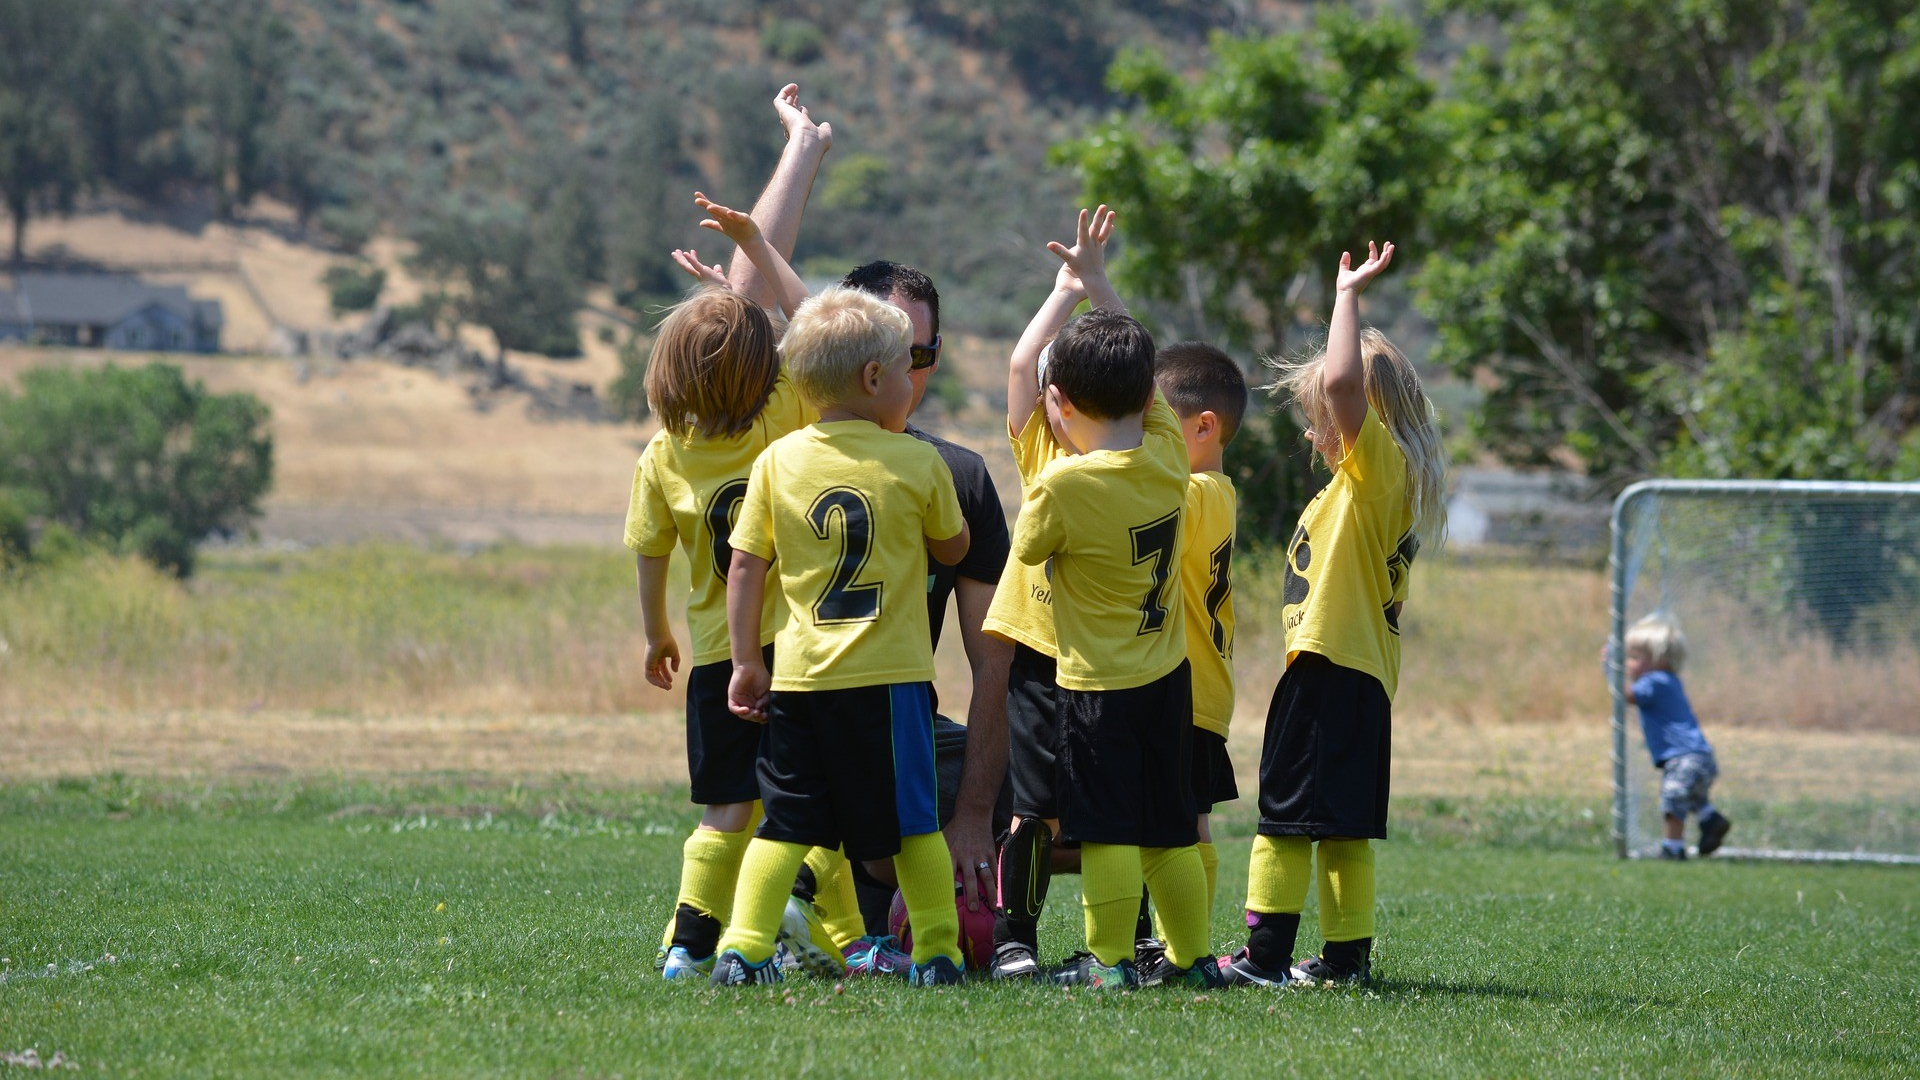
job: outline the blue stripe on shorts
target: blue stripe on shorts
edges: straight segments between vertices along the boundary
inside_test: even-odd
[[[901,836],[916,836],[939,831],[936,760],[934,748],[932,703],[928,683],[899,683],[889,687],[895,782],[896,810]]]

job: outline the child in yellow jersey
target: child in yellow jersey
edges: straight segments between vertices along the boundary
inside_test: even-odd
[[[1221,965],[1230,983],[1265,985],[1368,980],[1374,924],[1375,884],[1371,839],[1385,837],[1389,779],[1390,713],[1400,662],[1399,619],[1408,591],[1412,562],[1423,541],[1436,544],[1444,530],[1445,454],[1414,368],[1381,334],[1358,328],[1358,294],[1390,262],[1395,248],[1390,242],[1355,269],[1342,253],[1325,352],[1282,368],[1278,386],[1291,393],[1309,423],[1308,437],[1334,476],[1304,511],[1288,547],[1282,612],[1288,663],[1270,704],[1260,770],[1260,821],[1251,859],[1247,905],[1248,945]],[[1318,844],[1319,919],[1325,944],[1321,953],[1295,965],[1292,950]]]
[[[1220,971],[1207,950],[1205,875],[1195,844],[1195,813],[1189,777],[1191,700],[1181,591],[1173,581],[1189,470],[1178,420],[1153,388],[1154,344],[1146,329],[1126,314],[1104,273],[1104,247],[1113,219],[1105,206],[1081,213],[1074,247],[1048,245],[1064,261],[1054,289],[1009,361],[1009,421],[1025,430],[1044,419],[1045,436],[1062,449],[1023,489],[1024,501],[1013,539],[1013,556],[1026,566],[1049,566],[1056,646],[1057,784],[1061,837],[1081,843],[1082,892],[1088,951],[1055,974],[1059,983],[1112,989],[1136,985],[1133,926],[1144,880],[1160,903],[1167,934],[1165,981],[1216,986]],[[1060,327],[1083,295],[1093,300],[1094,310]],[[1039,355],[1043,338],[1057,327],[1043,370]]]
[[[961,981],[961,968],[951,862],[938,822],[930,683],[934,669],[924,594],[928,553],[949,566],[965,555],[969,540],[949,469],[934,447],[902,434],[912,402],[909,362],[912,323],[900,309],[857,290],[834,287],[808,300],[795,314],[782,345],[789,370],[799,391],[820,410],[819,421],[773,443],[754,464],[733,534],[727,605],[733,665],[727,700],[734,714],[768,722],[767,745],[758,770],[765,815],[744,857],[734,900],[734,919],[721,938],[712,980],[716,986],[779,981],[773,958],[782,905],[809,846],[839,847],[855,861],[892,858],[914,932],[913,982],[931,986]],[[788,609],[769,672],[758,632],[768,570],[777,561],[776,583]]]
[[[781,370],[769,316],[746,297],[721,289],[705,289],[675,307],[659,329],[645,380],[650,408],[663,424],[636,464],[624,541],[636,554],[639,599],[646,638],[645,675],[653,685],[671,690],[683,657],[666,618],[667,573],[676,543],[691,562],[688,620],[693,656],[686,687],[687,747],[692,801],[705,807],[700,824],[684,844],[681,885],[660,958],[664,976],[670,979],[709,974],[719,934],[730,913],[737,874],[758,809],[757,764],[765,726],[734,716],[726,707],[725,692],[731,669],[725,617],[725,584],[732,557],[727,536],[744,497],[751,464],[771,441],[811,422],[817,416]],[[748,216],[695,195],[710,224],[734,239],[773,284],[788,314],[805,298],[806,289]],[[762,615],[761,642],[768,651],[785,612],[776,593],[769,593]],[[800,934],[794,944],[801,955],[822,969],[832,965],[828,941],[816,947],[813,934]],[[813,856],[829,879],[846,864],[833,852]]]
[[[1216,347],[1193,340],[1162,347],[1156,358],[1155,382],[1180,421],[1189,466],[1179,565],[1180,584],[1186,616],[1185,653],[1192,671],[1193,744],[1190,779],[1197,812],[1198,849],[1206,874],[1209,921],[1213,907],[1218,858],[1210,837],[1210,814],[1214,805],[1235,800],[1239,795],[1226,742],[1236,700],[1231,659],[1235,626],[1231,572],[1238,502],[1232,480],[1222,471],[1224,451],[1237,432],[1249,400],[1247,381],[1237,362]],[[1164,944],[1143,927],[1134,957],[1143,984],[1156,983],[1164,966]]]

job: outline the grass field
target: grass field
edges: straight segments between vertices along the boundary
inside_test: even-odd
[[[781,989],[718,993],[660,982],[648,961],[670,901],[687,808],[669,795],[563,785],[534,789],[445,780],[386,784],[338,780],[230,787],[109,778],[0,787],[0,1055],[61,1055],[89,1076],[1163,1075],[1436,1076],[1911,1076],[1920,1070],[1920,927],[1910,870],[1719,863],[1620,863],[1604,855],[1603,833],[1568,802],[1398,806],[1399,839],[1380,846],[1381,921],[1374,989],[1137,993],[1121,996],[979,984],[938,992],[795,979]],[[1224,840],[1217,943],[1237,941],[1233,903],[1244,883],[1244,837]],[[1078,939],[1076,879],[1061,878],[1044,931],[1047,952],[1062,953]],[[1470,841],[1445,822],[1464,809],[1484,825]]]

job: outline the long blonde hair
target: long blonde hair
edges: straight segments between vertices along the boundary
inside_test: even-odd
[[[1360,331],[1365,397],[1407,460],[1408,491],[1415,532],[1424,548],[1433,549],[1444,543],[1446,529],[1447,455],[1436,426],[1436,412],[1424,393],[1414,366],[1382,333],[1370,327]],[[1321,386],[1326,354],[1323,346],[1304,358],[1273,358],[1267,363],[1279,373],[1267,390],[1287,393],[1298,405],[1313,426],[1322,427],[1333,423]],[[1326,459],[1329,468],[1337,468],[1338,460]]]
[[[765,311],[743,295],[719,288],[704,288],[675,305],[658,330],[646,373],[645,386],[649,407],[675,437],[733,438],[746,431],[762,411],[780,372],[775,331]]]

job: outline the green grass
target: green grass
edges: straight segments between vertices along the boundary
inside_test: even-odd
[[[975,984],[936,994],[888,984],[793,981],[781,991],[712,992],[661,983],[648,962],[671,898],[689,809],[673,795],[557,786],[534,790],[450,778],[399,784],[343,781],[204,787],[111,778],[0,786],[0,1053],[63,1053],[89,1074],[302,1076],[975,1075],[1910,1076],[1920,1071],[1917,873],[1897,868],[1613,861],[1588,806],[1424,801],[1395,808],[1402,832],[1380,848],[1380,984],[1365,991],[1091,993]],[[1234,941],[1248,843],[1240,826],[1225,830],[1216,940]],[[1076,878],[1061,878],[1045,927],[1047,951],[1061,953],[1077,938]]]

